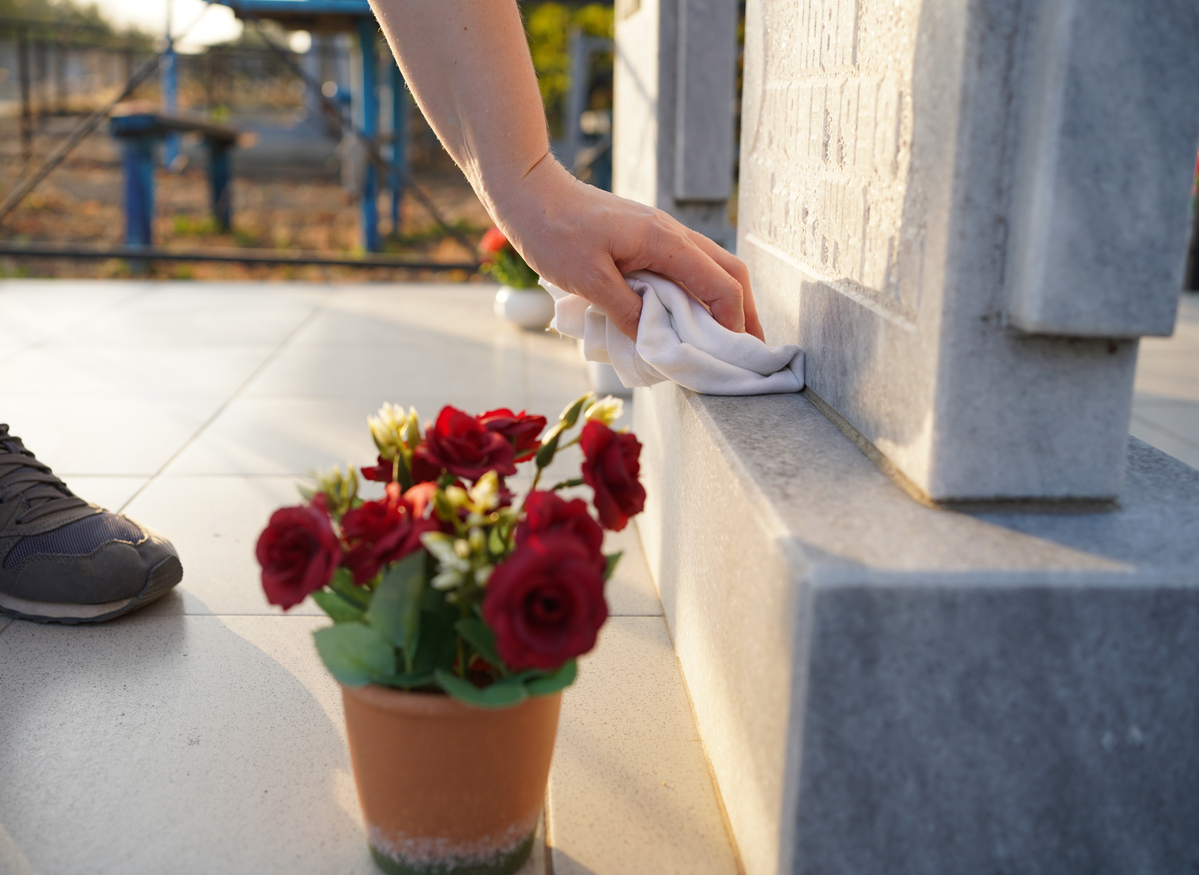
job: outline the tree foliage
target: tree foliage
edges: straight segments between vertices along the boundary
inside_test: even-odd
[[[533,63],[551,127],[555,132],[559,129],[570,77],[569,33],[575,28],[585,35],[612,39],[614,23],[613,6],[595,3],[580,7],[572,7],[552,2],[547,2],[525,8],[526,27]],[[591,71],[593,80],[611,83],[611,55],[594,63]],[[592,89],[588,109],[604,109],[611,105],[610,87],[603,89]]]

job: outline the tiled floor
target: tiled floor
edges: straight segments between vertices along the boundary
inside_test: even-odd
[[[256,583],[252,544],[272,508],[293,501],[296,478],[316,468],[372,457],[364,419],[384,400],[416,405],[426,417],[447,401],[474,410],[507,404],[553,414],[587,386],[573,344],[509,329],[491,316],[487,289],[475,286],[303,286],[21,282],[0,283],[0,418],[86,497],[126,512],[170,536],[183,556],[187,577],[174,595],[139,613],[99,627],[66,628],[0,620],[0,874],[372,873],[344,744],[338,689],[316,659],[309,633],[324,622],[306,605],[283,616],[266,604]],[[566,701],[549,793],[548,842],[554,873],[733,873],[736,869],[683,684],[639,545],[631,529],[612,540],[626,555],[610,591],[613,617]],[[1186,297],[1175,338],[1142,343],[1132,433],[1199,467],[1199,296]],[[541,852],[524,871],[541,875],[548,862]]]
[[[493,319],[488,291],[482,286],[289,286],[16,281],[0,284],[0,417],[84,496],[125,512],[172,538],[185,564],[185,579],[173,595],[140,612],[97,627],[43,626],[0,618],[0,873],[19,875],[178,873],[372,873],[345,748],[338,689],[316,658],[309,633],[325,622],[307,605],[282,616],[261,597],[251,548],[272,508],[295,500],[295,482],[310,470],[373,457],[364,418],[385,400],[416,405],[427,418],[444,402],[475,410],[507,405],[553,414],[587,387],[574,344],[511,329]],[[609,590],[612,618],[566,699],[547,806],[553,873],[731,873],[737,870],[658,601],[632,528],[609,543],[626,554]],[[524,873],[547,871],[541,850]]]
[[[1130,433],[1170,454],[1194,468],[1199,468],[1199,293],[1183,294],[1174,336],[1167,338],[1151,338],[1143,340],[1140,346],[1133,416]]]

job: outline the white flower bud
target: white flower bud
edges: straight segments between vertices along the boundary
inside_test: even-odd
[[[598,421],[607,426],[611,426],[623,414],[623,400],[612,396],[608,396],[588,406],[584,416],[587,421]]]

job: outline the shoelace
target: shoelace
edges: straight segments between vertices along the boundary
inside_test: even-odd
[[[24,498],[29,507],[20,517],[19,522],[28,522],[59,511],[87,506],[86,502],[73,494],[60,479],[51,472],[50,468],[36,459],[33,453],[25,448],[20,438],[9,434],[8,425],[0,423],[0,503],[5,503],[19,496]]]

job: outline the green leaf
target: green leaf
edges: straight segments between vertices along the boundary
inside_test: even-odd
[[[564,410],[559,419],[563,431],[574,426],[585,405],[594,397],[593,393],[588,392],[576,400]]]
[[[510,677],[480,689],[469,682],[447,671],[439,669],[435,673],[435,679],[445,692],[457,700],[480,707],[489,708],[511,707],[528,697],[528,691],[518,677]]]
[[[620,559],[622,558],[623,552],[619,552],[612,554],[605,554],[606,566],[603,576],[603,580],[606,581],[611,577]]]
[[[418,671],[375,678],[374,682],[385,686],[404,689],[410,689],[430,686],[434,681],[434,676],[432,670]]]
[[[576,659],[570,659],[555,671],[548,675],[526,681],[525,686],[529,694],[533,696],[552,694],[568,686],[574,682],[577,676],[577,663]]]
[[[576,487],[584,484],[584,480],[581,478],[573,478],[554,484],[551,488],[552,491],[557,491],[563,489]]]
[[[417,550],[393,565],[387,570],[380,585],[374,592],[367,617],[369,623],[389,641],[403,651],[406,671],[411,672],[414,667],[420,628],[420,611],[421,597],[425,589],[425,571],[426,555],[423,550]]]
[[[361,686],[396,673],[395,651],[392,645],[375,629],[359,623],[341,623],[333,626],[320,629],[314,633],[316,647],[326,667],[339,682],[348,686]]]
[[[559,429],[555,429],[543,442],[535,457],[535,464],[538,469],[542,469],[549,465],[552,461],[557,448],[561,432]]]
[[[362,622],[364,612],[341,596],[334,592],[326,589],[321,589],[312,594],[313,599],[317,604],[335,623],[350,622]]]
[[[328,586],[336,593],[352,605],[364,611],[369,607],[371,598],[368,590],[354,584],[351,573],[348,569],[339,567],[335,572]]]
[[[460,620],[455,624],[456,631],[483,659],[498,669],[505,675],[509,673],[503,661],[495,647],[495,634],[482,620],[473,617]]]

